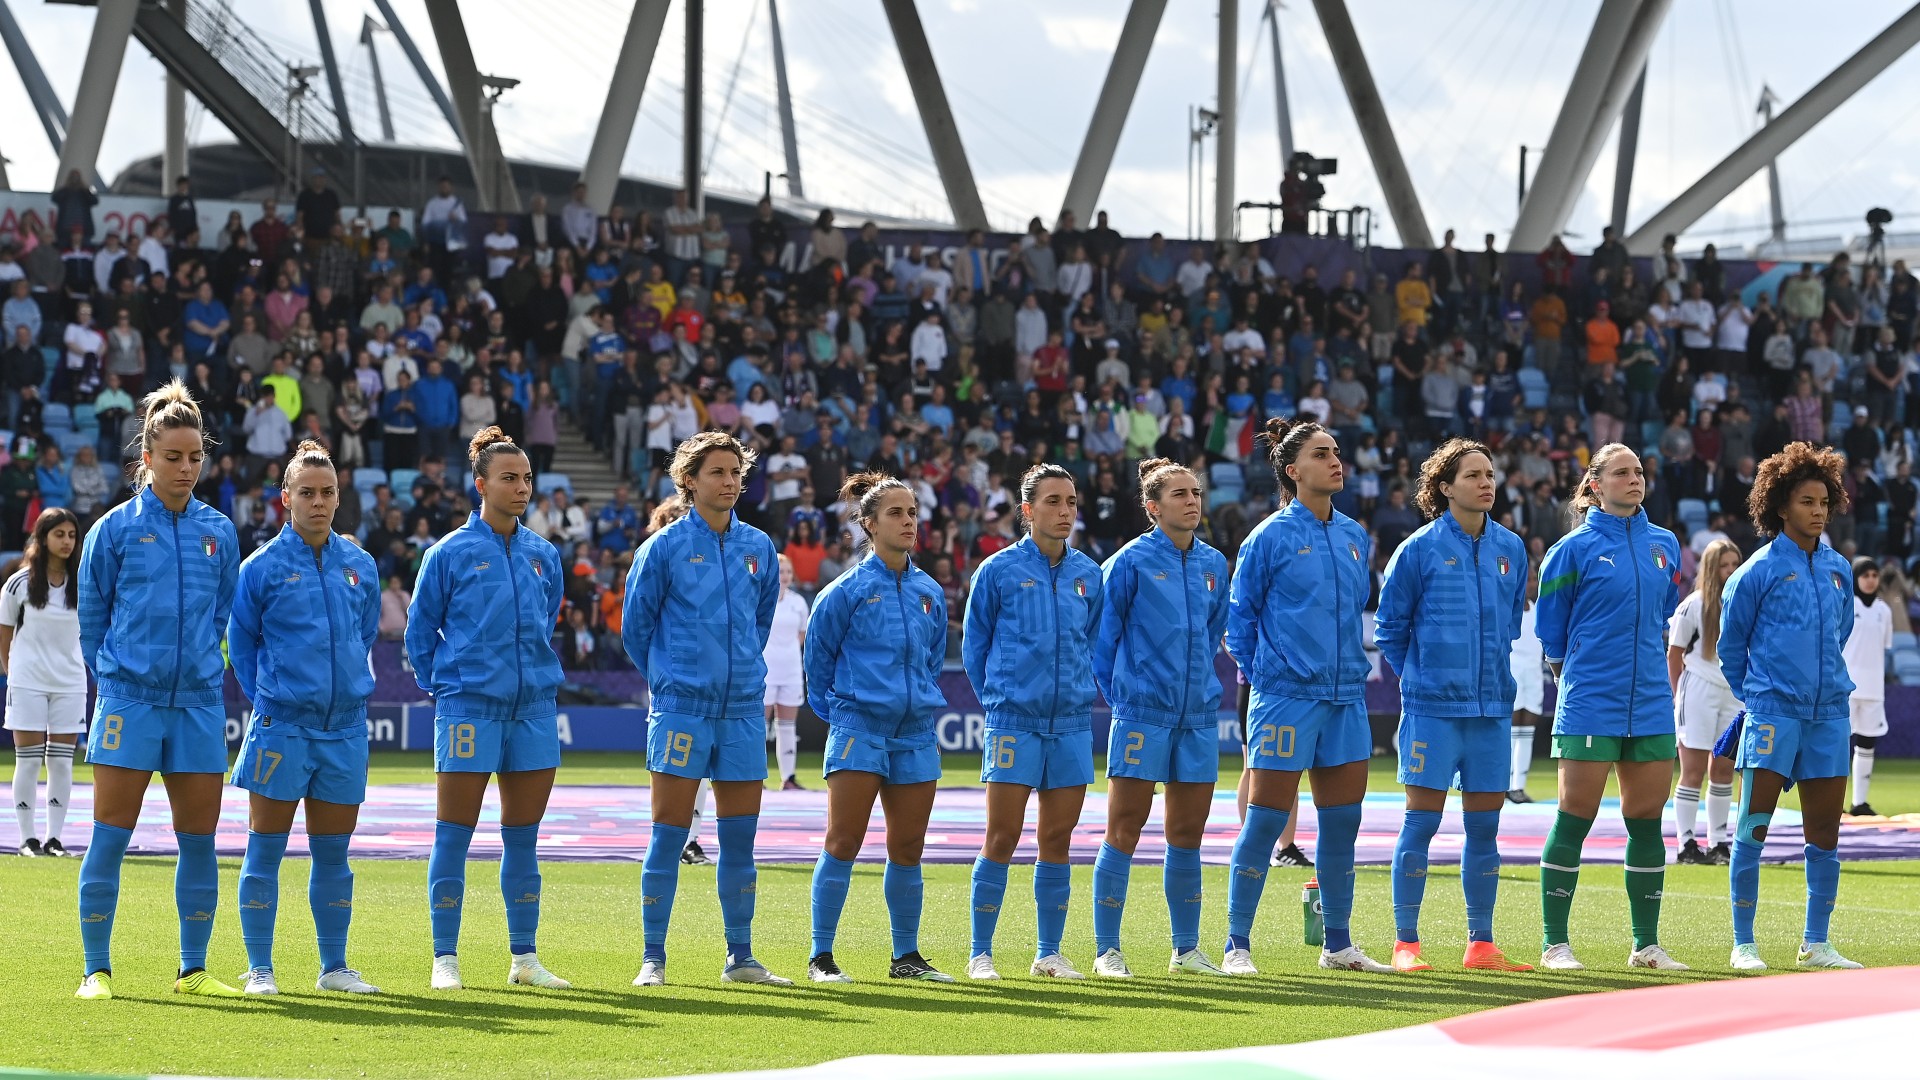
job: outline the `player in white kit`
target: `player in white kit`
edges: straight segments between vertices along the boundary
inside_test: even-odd
[[[803,696],[802,652],[809,609],[806,600],[793,590],[794,568],[785,554],[777,556],[780,590],[767,645],[763,655],[767,668],[765,704],[768,741],[774,742],[782,791],[804,790],[797,778],[797,715]]]
[[[1844,659],[1855,688],[1850,697],[1853,796],[1849,813],[1854,816],[1877,816],[1868,799],[1876,741],[1889,730],[1885,706],[1885,670],[1887,650],[1892,647],[1892,612],[1888,602],[1878,598],[1880,570],[1871,558],[1862,556],[1853,561],[1855,620],[1853,630],[1844,647]]]
[[[1713,747],[1743,706],[1735,698],[1720,667],[1717,645],[1721,624],[1721,599],[1726,582],[1743,561],[1740,550],[1733,541],[1722,538],[1710,543],[1699,559],[1695,590],[1683,599],[1669,620],[1667,657],[1670,683],[1674,689],[1681,774],[1674,796],[1679,848],[1676,863],[1727,866],[1731,860],[1732,833],[1729,820],[1735,768],[1732,759],[1712,756]],[[1695,836],[1703,779],[1707,782],[1708,827],[1704,846]]]
[[[1533,802],[1526,790],[1526,781],[1534,749],[1537,727],[1544,712],[1545,671],[1544,650],[1535,628],[1535,604],[1539,590],[1538,562],[1529,567],[1525,607],[1520,620],[1519,635],[1512,643],[1510,665],[1517,687],[1512,716],[1510,778],[1507,801],[1516,804]]]
[[[20,856],[69,856],[60,839],[71,791],[76,742],[85,725],[87,674],[81,652],[74,563],[80,536],[76,516],[64,508],[50,508],[40,513],[25,549],[25,564],[0,587],[0,666],[6,673],[5,728],[12,732],[16,758],[12,792],[20,834]],[[47,830],[43,844],[35,830],[39,773],[44,761],[48,776]]]

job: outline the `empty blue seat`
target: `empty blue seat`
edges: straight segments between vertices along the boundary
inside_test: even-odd
[[[1543,408],[1547,407],[1549,398],[1550,386],[1547,376],[1536,367],[1523,367],[1516,372],[1516,377],[1524,395],[1525,405],[1528,409]]]
[[[554,491],[564,489],[571,495],[571,478],[566,474],[554,472],[549,472],[538,477],[536,484],[537,494],[545,495],[550,494]]]
[[[388,484],[397,498],[404,494],[411,500],[411,491],[413,483],[419,478],[420,472],[415,469],[393,469],[389,474]]]
[[[357,490],[370,494],[380,485],[388,482],[388,475],[385,469],[369,466],[363,466],[356,469],[354,473],[354,485]]]
[[[46,402],[43,407],[43,415],[42,420],[44,429],[50,433],[62,430],[73,430],[73,419],[71,411],[67,405],[57,402]]]

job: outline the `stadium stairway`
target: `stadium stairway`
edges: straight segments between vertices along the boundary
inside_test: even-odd
[[[608,457],[595,451],[583,433],[562,413],[552,472],[569,477],[572,497],[576,500],[586,498],[596,507],[602,506],[611,500],[617,478]]]

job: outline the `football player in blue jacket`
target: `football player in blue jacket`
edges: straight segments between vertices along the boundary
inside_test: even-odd
[[[428,871],[434,957],[431,984],[434,989],[461,989],[457,949],[464,900],[467,854],[491,774],[499,776],[502,856],[500,875],[511,954],[508,983],[555,989],[571,988],[541,964],[536,949],[541,893],[536,841],[560,761],[556,695],[563,675],[551,638],[563,597],[562,569],[557,548],[521,523],[534,485],[529,458],[496,426],[475,434],[468,453],[482,505],[466,523],[437,542],[422,559],[404,640],[419,686],[434,697],[437,818]]]
[[[1760,861],[1771,817],[1782,789],[1799,783],[1806,885],[1805,924],[1797,961],[1802,968],[1860,968],[1829,943],[1828,932],[1839,884],[1838,833],[1849,769],[1851,679],[1843,655],[1855,618],[1851,564],[1821,540],[1829,514],[1847,509],[1841,455],[1801,441],[1760,463],[1748,503],[1757,532],[1771,540],[1729,578],[1723,602],[1718,654],[1731,691],[1747,708],[1734,763],[1744,771],[1729,878],[1735,943],[1729,963],[1738,970],[1764,970],[1754,935]]]
[[[679,444],[669,470],[688,512],[652,535],[638,548],[627,581],[622,621],[622,639],[632,661],[647,676],[650,702],[648,745],[652,830],[641,877],[643,961],[634,986],[664,986],[668,929],[701,781],[711,779],[718,816],[719,857],[716,876],[726,947],[723,981],[791,985],[755,960],[750,944],[757,886],[754,846],[767,764],[764,741],[765,650],[780,591],[776,553],[769,537],[733,513],[754,454],[724,432],[703,432]]]
[[[282,497],[289,519],[279,534],[244,561],[228,627],[229,654],[238,684],[253,706],[252,717],[233,770],[231,782],[250,793],[249,834],[239,887],[240,922],[250,962],[243,989],[253,995],[278,993],[271,953],[279,901],[279,872],[296,809],[304,800],[311,864],[308,897],[318,939],[321,990],[365,994],[379,991],[347,965],[346,948],[352,911],[353,877],[346,855],[366,791],[368,763],[367,704],[375,686],[370,657],[380,617],[379,575],[372,556],[332,531],[339,500],[338,472],[323,445],[302,441],[283,475]]]
[[[1610,772],[1618,772],[1621,810],[1628,836],[1624,859],[1633,947],[1629,967],[1685,971],[1657,942],[1666,862],[1663,808],[1672,790],[1677,741],[1672,692],[1666,669],[1666,623],[1679,602],[1679,543],[1673,533],[1651,522],[1643,507],[1646,473],[1636,453],[1616,442],[1595,451],[1567,506],[1574,529],[1547,550],[1535,620],[1546,660],[1560,682],[1553,733],[1553,753],[1559,759],[1560,799],[1541,859],[1543,969],[1583,970],[1571,949],[1568,928],[1584,842],[1600,807]]]
[[[1167,458],[1141,461],[1139,479],[1143,507],[1155,528],[1121,548],[1106,565],[1100,630],[1094,646],[1093,672],[1114,713],[1107,752],[1109,824],[1094,866],[1095,975],[1132,977],[1119,946],[1132,860],[1158,784],[1165,784],[1163,885],[1172,938],[1170,973],[1225,975],[1198,947],[1203,889],[1199,849],[1219,772],[1218,718],[1223,689],[1215,665],[1229,610],[1226,557],[1195,535],[1203,516],[1203,493],[1195,473]]]
[[[1254,771],[1247,814],[1232,854],[1226,951],[1221,967],[1230,974],[1254,974],[1250,937],[1274,846],[1286,824],[1303,774],[1310,771],[1320,828],[1318,873],[1327,928],[1320,967],[1386,973],[1393,969],[1370,958],[1351,941],[1352,869],[1372,746],[1363,688],[1371,670],[1361,631],[1371,584],[1370,539],[1363,526],[1333,508],[1332,497],[1344,488],[1344,471],[1335,439],[1311,419],[1272,419],[1265,425],[1269,459],[1286,497],[1281,509],[1260,523],[1244,542],[1232,582],[1225,646],[1250,679],[1248,768]]]
[[[1033,889],[1039,945],[1029,973],[1044,977],[1083,978],[1061,952],[1071,890],[1069,851],[1093,771],[1091,726],[1095,689],[1090,657],[1101,606],[1100,567],[1091,557],[1068,546],[1078,515],[1077,487],[1071,474],[1056,464],[1038,464],[1027,470],[1020,483],[1021,510],[1030,535],[984,560],[975,574],[966,606],[962,661],[985,711],[981,777],[987,791],[985,834],[972,874],[970,900],[972,935],[968,975],[977,979],[999,979],[992,957],[992,942],[1007,884],[1008,864],[1022,834],[1029,795],[1040,792]]]
[[[1497,843],[1499,816],[1509,786],[1509,711],[1516,693],[1510,658],[1525,602],[1527,557],[1522,539],[1490,518],[1496,490],[1492,452],[1482,443],[1456,438],[1441,445],[1421,467],[1415,503],[1430,520],[1395,550],[1384,577],[1376,620],[1375,642],[1399,676],[1403,710],[1397,740],[1407,807],[1394,858],[1393,897],[1397,934],[1391,963],[1398,972],[1431,970],[1422,958],[1418,922],[1426,885],[1430,845],[1439,828],[1449,788],[1460,788],[1466,837],[1460,865],[1470,939],[1462,966],[1479,970],[1527,971],[1531,966],[1508,960],[1492,941],[1500,860]]]
[[[803,657],[809,706],[830,726],[825,759],[829,804],[825,841],[811,881],[812,942],[808,975],[814,983],[850,982],[831,955],[854,861],[863,845],[876,797],[885,808],[887,857],[883,885],[892,938],[891,978],[951,983],[952,977],[934,968],[920,953],[919,932],[924,893],[921,859],[941,765],[934,722],[947,703],[937,681],[946,659],[947,615],[943,588],[909,560],[918,540],[918,509],[913,491],[901,480],[877,473],[861,473],[845,480],[840,496],[870,540],[872,552],[821,591],[810,616]]]
[[[210,976],[204,968],[219,894],[214,840],[227,761],[221,639],[233,600],[239,561],[235,528],[224,514],[193,496],[206,454],[201,412],[183,383],[175,379],[142,402],[141,457],[133,497],[108,511],[89,530],[78,566],[81,654],[99,690],[86,753],[94,774],[94,825],[79,873],[79,914],[85,969],[76,997],[111,999],[110,943],[119,899],[121,868],[153,771],[164,776],[179,851],[175,879],[182,961],[174,992],[220,998],[239,998],[241,991]]]

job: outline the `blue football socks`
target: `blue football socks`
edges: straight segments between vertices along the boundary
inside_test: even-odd
[[[1770,826],[1771,815],[1751,812],[1750,803],[1754,769],[1744,771],[1734,842],[1730,862],[1730,891],[1735,944],[1753,944],[1758,895],[1760,863],[1764,845],[1764,832]]]
[[[676,893],[682,854],[689,835],[689,829],[656,821],[652,823],[651,834],[642,869],[641,892],[644,960],[665,963],[667,934]]]
[[[1327,952],[1336,953],[1352,946],[1349,930],[1354,892],[1354,855],[1362,814],[1361,804],[1356,802],[1339,806],[1317,807],[1319,833],[1316,874],[1320,887],[1325,923],[1324,947]]]
[[[1103,843],[1097,855],[1093,872],[1093,922],[1096,956],[1118,947],[1129,885],[1131,856],[1110,844]]]
[[[1228,925],[1229,949],[1247,949],[1275,845],[1285,828],[1289,815],[1288,811],[1250,804],[1232,853],[1228,901]]]
[[[1497,810],[1463,812],[1465,838],[1461,866],[1462,886],[1465,902],[1469,941],[1493,942],[1493,924],[1500,869],[1497,839],[1501,811]]]
[[[1440,827],[1442,816],[1440,812],[1408,809],[1405,813],[1393,858],[1392,898],[1397,940],[1410,943],[1419,943],[1418,923],[1425,892],[1431,842]]]
[[[1071,887],[1071,870],[1067,863],[1036,861],[1034,869],[1033,889],[1036,906],[1037,946],[1036,958],[1059,953],[1069,910]]]
[[[893,954],[895,958],[918,952],[918,938],[924,895],[924,886],[921,865],[903,866],[888,860],[883,877],[883,891],[889,915]]]
[[[95,821],[79,872],[79,902],[80,926],[86,975],[111,970],[110,947],[120,888],[121,868],[133,831]]]
[[[308,835],[308,844],[312,860],[308,890],[309,902],[315,925],[321,973],[345,968],[348,933],[352,915],[354,876],[348,862],[348,851],[351,837],[347,834]]]
[[[718,850],[716,870],[717,888],[727,954],[734,963],[752,959],[751,936],[757,893],[757,867],[753,858],[758,819],[757,814],[717,818]]]
[[[1822,848],[1808,843],[1804,846],[1807,898],[1803,943],[1817,944],[1828,940],[1830,919],[1836,902],[1840,871],[1837,849]]]
[[[1175,952],[1184,952],[1198,947],[1203,893],[1200,849],[1179,847],[1169,843],[1166,847],[1163,864],[1163,888],[1168,907],[1172,945]]]
[[[505,907],[510,949],[516,955],[535,952],[539,920],[542,880],[537,861],[538,823],[519,826],[502,826],[500,831],[503,849],[499,880]]]
[[[289,833],[263,833],[250,830],[242,865],[238,891],[239,916],[243,941],[251,968],[271,970],[278,903],[280,866],[289,840]]]
[[[983,855],[976,858],[971,875],[970,916],[971,935],[970,955],[990,954],[998,919],[1004,900],[1009,868],[1007,863],[993,861]]]
[[[428,862],[430,921],[435,956],[456,954],[461,926],[466,878],[466,859],[473,835],[472,827],[436,820],[434,839]]]
[[[817,861],[811,885],[812,941],[810,954],[817,955],[832,951],[839,921],[846,901],[853,863],[849,860],[840,860],[823,851]]]
[[[217,864],[213,834],[194,834],[175,831],[179,851],[175,879],[175,895],[180,924],[181,972],[205,969],[207,953],[218,903]]]

